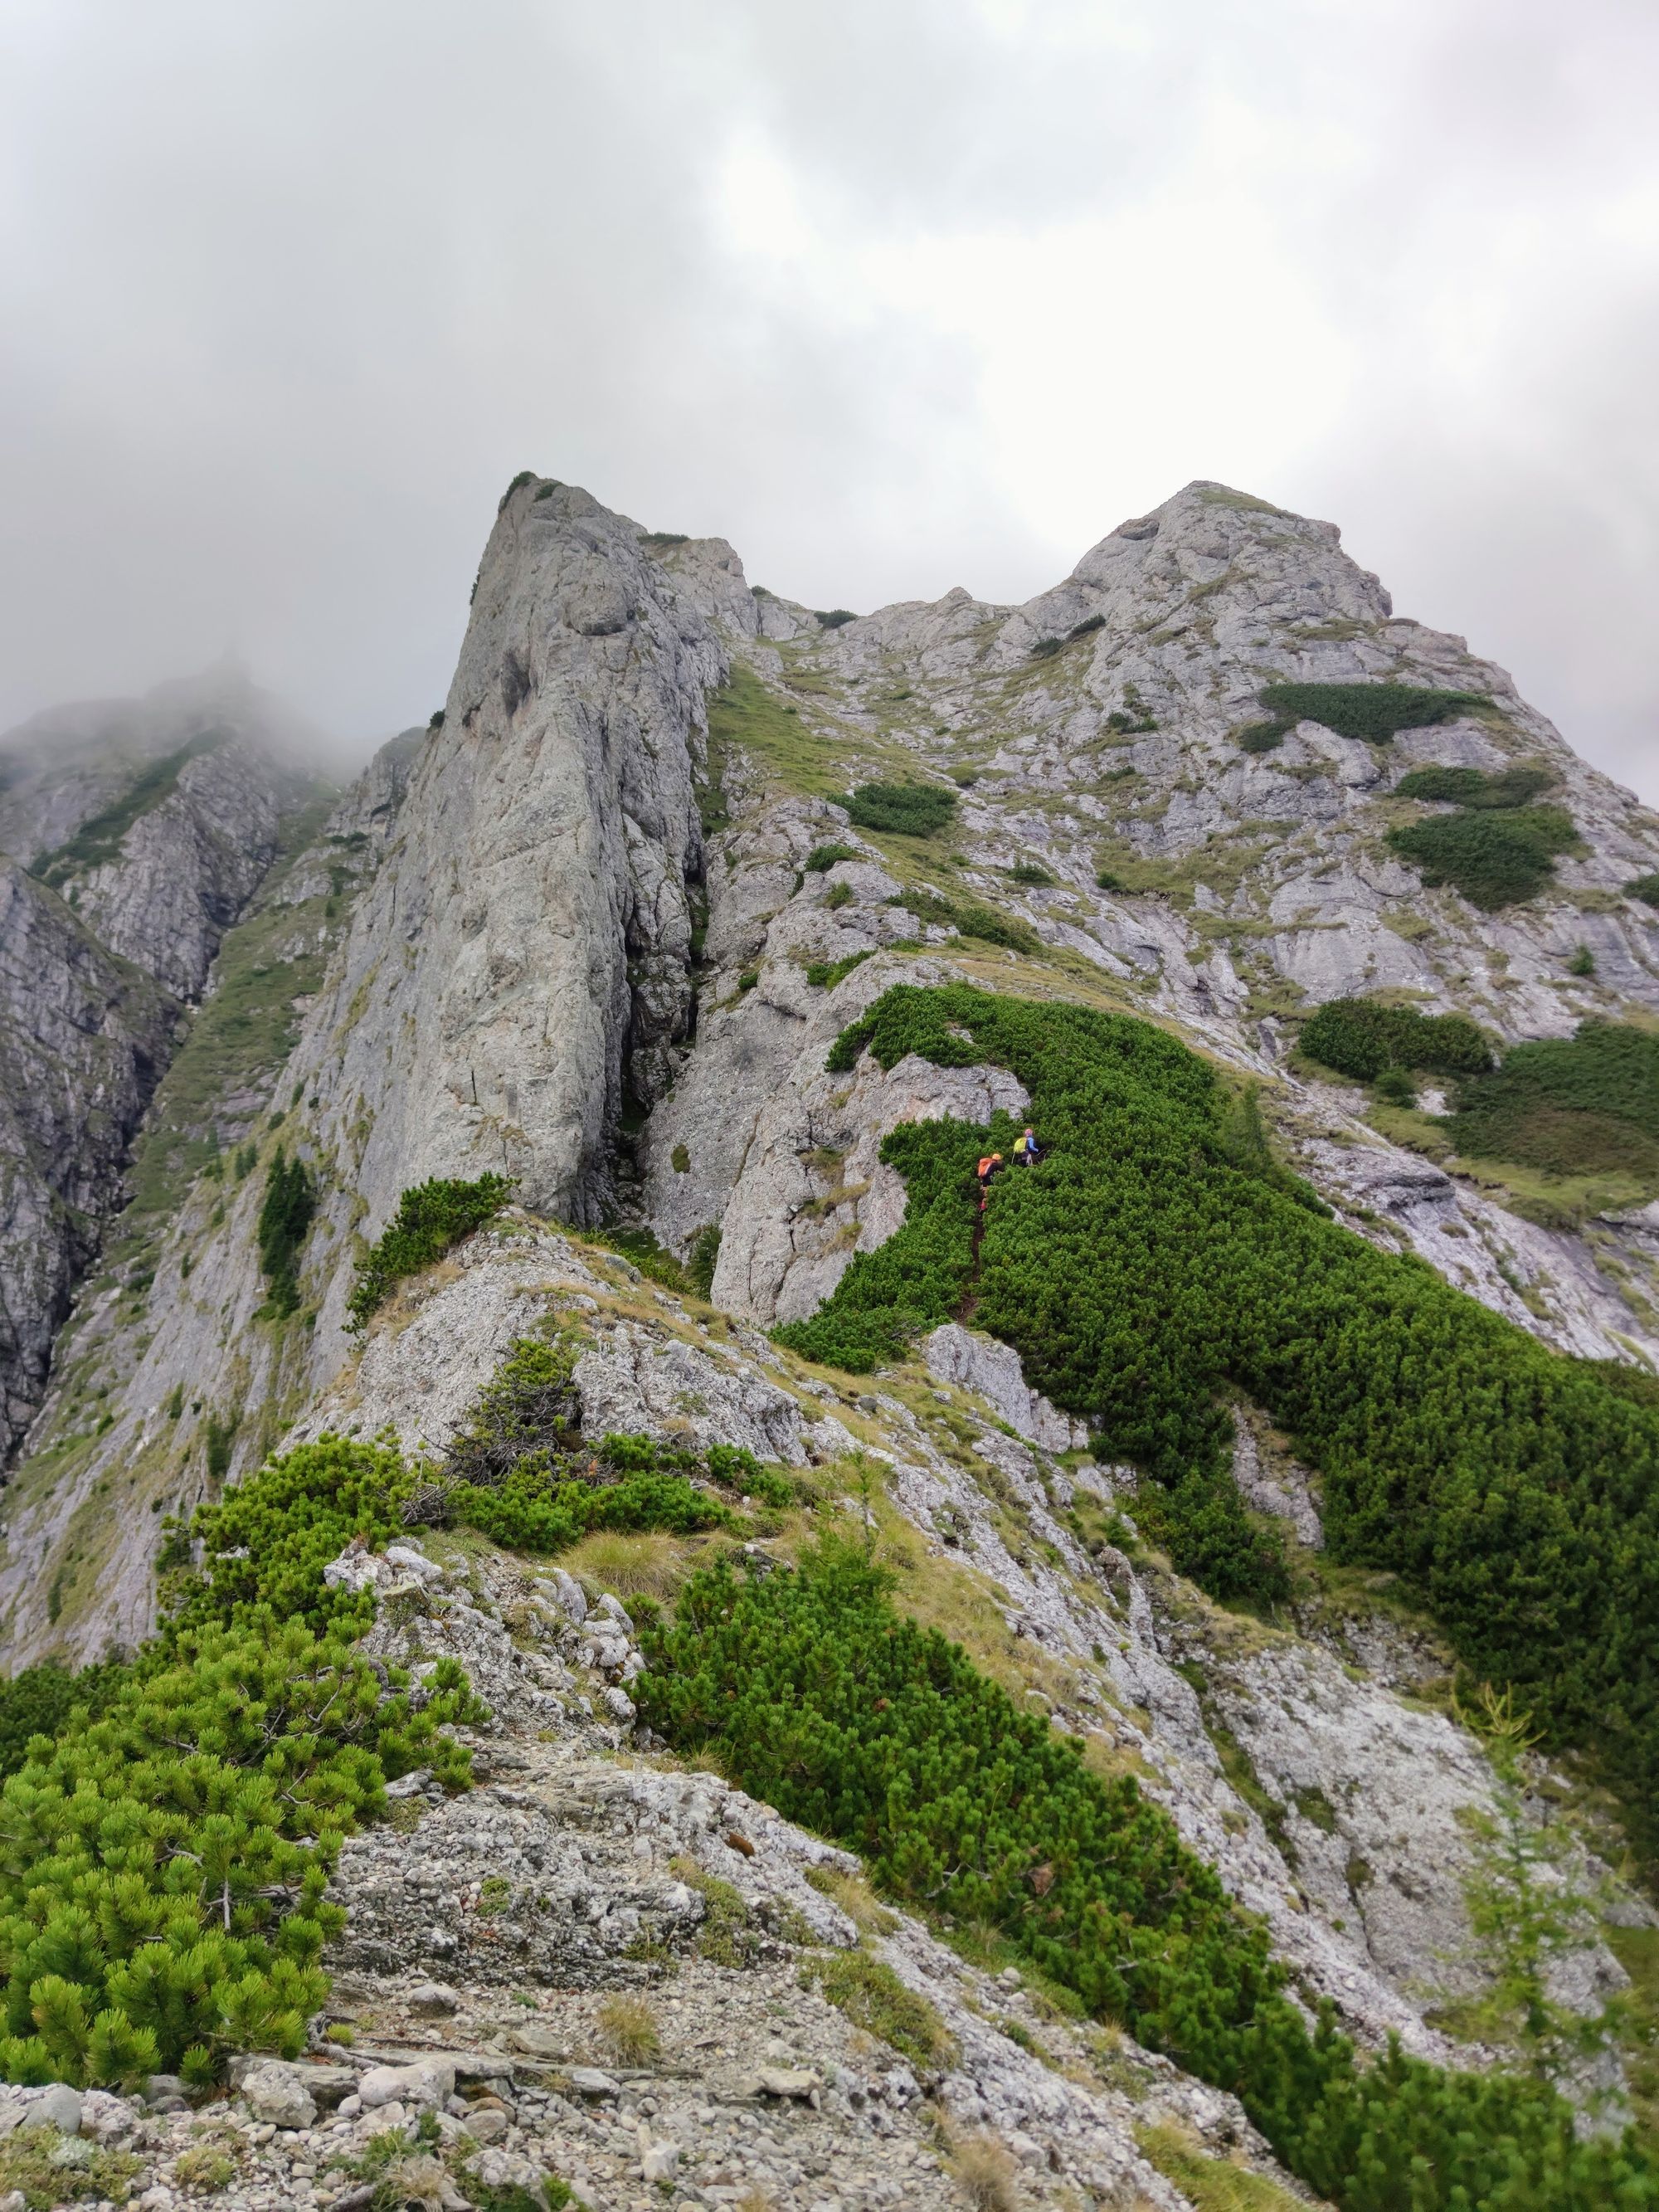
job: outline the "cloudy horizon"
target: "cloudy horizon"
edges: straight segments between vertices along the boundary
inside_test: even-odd
[[[1249,15],[1204,0],[1174,18],[1150,0],[902,0],[781,11],[737,0],[702,18],[653,0],[592,8],[527,0],[474,4],[163,0],[141,15],[77,0],[0,0],[0,283],[7,337],[0,359],[0,728],[66,700],[139,690],[232,653],[353,752],[428,714],[448,687],[477,560],[502,486],[524,466],[572,481],[650,527],[730,538],[753,580],[818,607],[935,598],[954,586],[1015,603],[1054,583],[1103,533],[1201,477],[1334,521],[1404,615],[1468,635],[1589,758],[1659,803],[1659,674],[1650,641],[1659,583],[1659,451],[1650,398],[1659,363],[1659,156],[1649,124],[1659,67],[1659,17],[1632,0],[1587,0],[1570,18],[1539,0],[1398,0],[1386,8],[1269,0]]]

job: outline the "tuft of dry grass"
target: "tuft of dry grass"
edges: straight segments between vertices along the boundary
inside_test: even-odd
[[[635,1534],[600,1531],[588,1536],[562,1556],[558,1564],[586,1585],[611,1591],[624,1600],[640,1595],[671,1604],[698,1563],[702,1544],[661,1532]]]
[[[805,1871],[807,1883],[845,1912],[862,1934],[884,1936],[894,1932],[900,1924],[898,1917],[880,1905],[863,1873],[813,1865]]]
[[[1018,2199],[1016,2164],[1006,2146],[995,2135],[981,2130],[957,2139],[949,2160],[949,2170],[974,2212],[1017,2212]]]
[[[634,1996],[611,1996],[600,2003],[596,2018],[599,2034],[617,2060],[624,2065],[641,2066],[656,2056],[660,2051],[660,2037],[654,2014],[647,2003]]]
[[[1137,2130],[1137,2144],[1150,2163],[1187,2197],[1196,2212],[1291,2212],[1298,2201],[1274,2180],[1240,2163],[1208,2154],[1195,2135],[1172,2122],[1162,2122]]]

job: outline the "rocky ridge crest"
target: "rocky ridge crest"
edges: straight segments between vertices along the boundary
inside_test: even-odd
[[[1543,1227],[1388,1139],[1360,1093],[1288,1062],[1287,1013],[1323,998],[1389,986],[1512,1037],[1565,1034],[1585,1014],[1659,1010],[1659,919],[1622,887],[1659,861],[1659,828],[1455,640],[1401,621],[1328,526],[1202,483],[1102,540],[1062,586],[1017,609],[951,594],[836,625],[748,586],[724,541],[657,538],[572,489],[532,477],[510,490],[484,556],[466,646],[441,721],[378,763],[273,893],[298,915],[341,902],[292,1052],[260,1078],[256,1174],[187,1182],[155,1246],[154,1279],[84,1295],[64,1343],[36,1453],[8,1498],[0,1594],[13,1663],[57,1647],[86,1657],[149,1626],[159,1520],[280,1442],[343,1426],[436,1455],[516,1335],[554,1311],[586,1338],[578,1377],[587,1426],[747,1446],[760,1458],[823,1471],[852,1520],[873,1513],[918,1592],[1105,1761],[1128,1765],[1354,2032],[1444,2056],[1437,1998],[1467,1973],[1468,1814],[1493,1802],[1481,1744],[1443,1708],[1444,1654],[1359,1594],[1260,1634],[1109,1540],[1127,1479],[1089,1461],[1066,1418],[1026,1390],[1012,1353],[951,1324],[895,1380],[842,1387],[775,1351],[763,1327],[806,1315],[902,1218],[903,1189],[878,1147],[900,1122],[1025,1105],[1014,1079],[992,1067],[824,1070],[833,1038],[892,983],[958,978],[1150,1015],[1259,1084],[1278,1141],[1357,1233],[1404,1250],[1560,1348],[1604,1359],[1656,1355],[1653,1209],[1599,1220],[1588,1238]],[[501,1991],[487,1942],[452,1954],[437,1938],[477,1911],[463,1876],[478,1855],[551,1854],[599,1911],[593,1986],[617,1984],[663,1857],[753,1815],[726,1802],[693,1819],[694,1779],[652,1776],[599,1793],[593,1852],[570,1851],[574,1802],[626,1738],[626,1662],[586,1662],[567,1593],[455,1563],[391,1565],[455,1624],[512,1745],[492,1790],[350,1847],[356,1972],[396,1990],[387,2018],[412,2034],[416,1988],[453,1970],[458,2018],[482,2036]],[[1381,841],[1404,806],[1383,787],[1396,768],[1425,762],[1496,768],[1547,762],[1583,840],[1540,902],[1494,916],[1422,885]],[[998,2034],[951,2108],[1036,2145],[1025,2185],[1182,2200],[1142,2163],[1123,2112],[1068,2102],[1068,2051],[1033,2072]],[[514,1175],[525,1207],[398,1299],[358,1346],[343,1330],[350,1257],[416,1182],[489,1170]],[[1379,679],[1480,693],[1492,708],[1372,747],[1304,720],[1261,756],[1237,748],[1264,684]],[[309,1311],[272,1322],[254,1242],[264,1168],[286,1146],[308,1161],[319,1201],[301,1266]],[[955,778],[964,836],[954,859],[857,828],[842,799],[858,781]],[[720,1227],[711,1308],[678,1299],[559,1229],[620,1211],[679,1255]],[[1237,1472],[1249,1496],[1317,1548],[1318,1486],[1243,1416]],[[607,2203],[641,2177],[593,2107],[567,2098],[557,2156]],[[985,2039],[958,2002],[933,1940],[906,1929],[883,1954],[941,2009],[965,2051]],[[681,1999],[699,2024],[732,2007],[732,2066],[758,2063],[781,1980],[755,2013],[714,1982]],[[1562,1994],[1592,2009],[1622,1976],[1600,1940],[1585,1941]],[[859,2071],[836,2025],[816,2012],[785,2057]],[[1253,2152],[1236,2115],[1176,2085],[1182,2124]],[[887,2202],[846,2143],[823,2154],[857,2202]],[[665,2141],[692,2125],[659,2084],[635,2102]],[[971,902],[1013,925],[1000,944],[960,925]],[[563,1919],[546,1972],[580,1980]],[[732,2085],[702,2066],[711,2112]]]

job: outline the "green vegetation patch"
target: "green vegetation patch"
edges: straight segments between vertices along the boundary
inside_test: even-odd
[[[832,989],[848,975],[873,955],[868,951],[859,951],[832,963],[811,963],[805,969],[805,978],[810,986]]]
[[[1653,907],[1659,908],[1659,872],[1638,877],[1625,885],[1626,893]]]
[[[295,2056],[328,1989],[319,1955],[344,1918],[324,1893],[342,1839],[356,1824],[385,1815],[386,1782],[417,1766],[432,1767],[450,1787],[465,1785],[466,1756],[443,1731],[476,1710],[454,1662],[441,1663],[426,1683],[417,1711],[397,1669],[380,1676],[350,1648],[369,1621],[372,1602],[323,1589],[319,1569],[356,1532],[381,1542],[392,1532],[385,1502],[401,1471],[393,1455],[331,1437],[286,1455],[172,1538],[187,1557],[191,1533],[203,1538],[206,1561],[161,1633],[130,1666],[97,1670],[91,1695],[36,1736],[0,1790],[0,2076],[128,2086],[155,2069],[210,2082],[230,2051],[271,2048]]]
[[[1005,949],[1031,954],[1042,950],[1041,941],[1029,926],[980,902],[951,900],[927,890],[914,889],[899,895],[892,902],[923,921],[957,929],[961,935]]]
[[[842,799],[853,822],[866,829],[920,837],[929,836],[945,827],[953,817],[957,805],[957,792],[944,787],[920,784],[862,783]]]
[[[434,1263],[501,1209],[515,1186],[513,1179],[489,1172],[475,1181],[435,1178],[404,1192],[392,1220],[361,1262],[349,1303],[348,1328],[360,1332],[400,1280]]]
[[[1452,885],[1474,905],[1489,912],[1530,900],[1545,889],[1553,876],[1553,857],[1580,844],[1576,826],[1565,811],[1550,805],[1504,810],[1470,808],[1389,830],[1387,841],[1392,850],[1418,869],[1427,886]]]
[[[82,1706],[93,1712],[100,1712],[125,1678],[125,1668],[118,1662],[105,1662],[74,1673],[54,1659],[26,1668],[0,1685],[0,1778],[15,1771],[24,1763],[32,1738],[56,1736],[75,1707]]]
[[[1374,1081],[1389,1069],[1430,1071],[1451,1077],[1481,1073],[1493,1064],[1490,1043],[1476,1024],[1462,1015],[1429,1016],[1408,1007],[1389,1006],[1369,998],[1334,1000],[1321,1006],[1302,1028],[1297,1042],[1304,1054],[1338,1073],[1362,1081]]]
[[[1036,641],[1030,649],[1029,658],[1037,659],[1049,658],[1063,650],[1066,645],[1097,632],[1104,627],[1104,616],[1097,613],[1081,620],[1062,635],[1043,637]]]
[[[921,2069],[936,2068],[954,2059],[956,2045],[934,2005],[907,1987],[891,1967],[861,1947],[854,1950],[814,1954],[802,1966],[799,1978],[802,1988],[816,1988],[856,2026]]]
[[[1624,1170],[1649,1182],[1659,1178],[1659,1035],[1630,1025],[1591,1020],[1583,1023],[1573,1037],[1525,1042],[1507,1051],[1500,1066],[1463,1084],[1455,1094],[1447,1129],[1458,1152],[1468,1158],[1512,1161],[1562,1176]]]
[[[861,1854],[877,1887],[958,1928],[995,1931],[1085,2007],[1191,2072],[1237,2094],[1279,2156],[1311,2187],[1349,2212],[1455,2212],[1498,2203],[1523,2212],[1659,2203],[1659,2173],[1631,2138],[1577,2142],[1572,2107],[1538,2081],[1444,2072],[1399,2051],[1365,2065],[1324,2014],[1312,2032],[1289,1996],[1261,1924],[1246,1917],[1132,1777],[1103,1779],[1046,1720],[1021,1711],[953,1644],[893,1609],[888,1574],[851,1545],[825,1544],[806,1553],[798,1569],[738,1575],[727,1560],[697,1573],[682,1593],[674,1622],[645,1629],[647,1668],[632,1687],[647,1722],[684,1753],[702,1753],[753,1796]]]
[[[125,2204],[132,2197],[132,2185],[142,2167],[137,2154],[95,2145],[86,2138],[71,2138],[82,2152],[70,2165],[53,2156],[64,2140],[54,2129],[19,2129],[0,2144],[0,2191],[22,2204],[27,2212],[52,2212],[52,2208],[88,2200]]]
[[[1245,2166],[1210,2154],[1195,2138],[1176,2124],[1166,2122],[1136,2130],[1137,2146],[1160,2173],[1176,2185],[1196,2212],[1294,2212],[1300,2202],[1271,2179]]]
[[[594,1532],[694,1534],[734,1525],[730,1499],[748,1496],[775,1505],[793,1501],[789,1485],[744,1449],[716,1443],[702,1452],[658,1445],[647,1437],[609,1434],[596,1447],[583,1441],[572,1376],[580,1345],[572,1336],[522,1338],[515,1341],[450,1445],[437,1477],[404,1485],[399,1514],[404,1522],[471,1527],[512,1549],[546,1555],[565,1551]]]
[[[818,845],[804,862],[804,868],[806,872],[826,872],[841,861],[858,860],[862,857],[856,849],[842,842],[832,842]]]
[[[708,1297],[720,1241],[719,1224],[706,1224],[694,1235],[684,1261],[662,1246],[648,1228],[614,1228],[605,1231],[584,1232],[589,1241],[620,1253],[647,1279],[682,1296]],[[687,1152],[686,1170],[691,1164]]]
[[[1229,1474],[1233,1430],[1222,1394],[1243,1391],[1322,1477],[1327,1545],[1335,1563],[1395,1571],[1432,1611],[1472,1678],[1510,1686],[1554,1741],[1593,1749],[1650,1846],[1659,1808],[1659,1416],[1448,1285],[1418,1260],[1381,1252],[1228,1157],[1226,1085],[1197,1055],[1150,1024],[1073,1005],[1032,1003],[959,988],[894,988],[838,1039],[829,1064],[845,1069],[867,1048],[888,1067],[911,1051],[939,1065],[1001,1064],[1026,1086],[1044,1158],[994,1183],[975,1253],[975,1157],[1012,1132],[941,1121],[896,1129],[883,1150],[908,1181],[906,1222],[877,1252],[859,1255],[818,1314],[778,1334],[806,1355],[855,1370],[900,1353],[916,1329],[951,1317],[970,1297],[976,1322],[1018,1349],[1031,1385],[1091,1424],[1099,1453],[1143,1470],[1141,1516],[1181,1569],[1220,1595],[1271,1595],[1275,1555],[1242,1510]],[[1617,1031],[1590,1044],[1609,1057],[1588,1087],[1659,1100],[1642,1033]]]
[[[718,785],[724,752],[734,744],[762,760],[793,790],[842,802],[841,769],[829,746],[804,726],[799,714],[777,697],[745,664],[733,660],[727,685],[710,696],[708,703],[711,770]]]
[[[295,1312],[301,1300],[296,1265],[316,1209],[314,1182],[297,1153],[289,1159],[279,1149],[269,1170],[257,1230],[261,1266],[268,1287],[270,1310],[278,1319]]]
[[[181,748],[145,766],[119,799],[84,823],[69,841],[40,857],[31,872],[41,881],[57,889],[74,875],[87,872],[118,857],[126,835],[141,817],[161,804],[176,788],[180,774],[189,762],[224,743],[224,732],[216,731],[200,734]]]
[[[1478,810],[1507,810],[1522,808],[1559,780],[1547,768],[1523,765],[1492,774],[1474,768],[1438,765],[1412,770],[1395,786],[1395,795],[1432,802],[1449,803]]]
[[[1340,735],[1376,743],[1390,741],[1398,730],[1433,726],[1492,704],[1487,696],[1459,690],[1432,690],[1390,682],[1336,684],[1293,683],[1267,685],[1258,696],[1279,723],[1289,726],[1303,720],[1313,720]]]

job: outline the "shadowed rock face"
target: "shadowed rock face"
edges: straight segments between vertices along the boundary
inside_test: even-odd
[[[158,984],[99,944],[63,901],[0,854],[0,1458],[9,1458],[40,1402],[55,1334],[68,1310],[72,1286],[94,1255],[104,1222],[118,1202],[126,1149],[171,1050],[179,1008]]]
[[[220,671],[133,699],[65,708],[36,717],[0,740],[0,1465],[9,1460],[42,1398],[52,1341],[110,1217],[122,1206],[130,1144],[185,1028],[185,1006],[202,993],[225,931],[235,922],[276,857],[282,823],[318,786],[302,760],[311,738],[300,723],[233,671]]]

